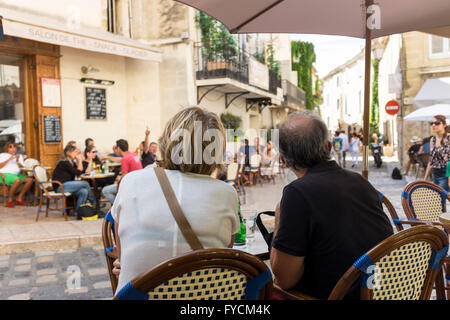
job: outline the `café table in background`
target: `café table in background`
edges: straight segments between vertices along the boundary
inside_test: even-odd
[[[92,183],[92,187],[94,196],[96,200],[96,211],[100,211],[100,209],[101,189],[97,188],[97,185],[96,180],[110,177],[114,177],[114,173],[103,173],[91,172],[91,174],[85,174],[80,176],[81,180],[91,181]]]

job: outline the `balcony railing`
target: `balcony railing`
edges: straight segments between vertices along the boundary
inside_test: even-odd
[[[240,50],[236,47],[225,43],[211,45],[203,43],[196,43],[196,63],[197,67],[196,76],[197,80],[220,78],[230,78],[245,84],[249,84],[249,59],[251,59],[251,55],[244,51]],[[281,88],[281,81],[278,77],[275,71],[268,68],[268,79],[269,85],[266,91],[275,95],[277,95],[277,88]]]
[[[305,93],[302,89],[295,85],[291,82],[289,80],[283,79],[282,84],[284,99],[285,104],[286,104],[293,107],[305,107]]]

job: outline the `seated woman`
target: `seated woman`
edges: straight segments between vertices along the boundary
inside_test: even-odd
[[[25,167],[24,166],[24,162],[22,154],[16,154],[17,150],[16,146],[14,142],[7,142],[5,146],[5,152],[0,154],[0,173],[4,173],[5,181],[6,185],[10,186],[8,198],[7,207],[14,207],[14,204],[24,206],[25,204],[23,200],[24,195],[31,187],[33,183],[33,179],[23,174],[20,174],[21,168]],[[23,184],[23,188],[17,197],[14,201],[12,201],[15,194],[21,184]],[[0,178],[1,184],[3,182],[0,176]]]
[[[85,149],[84,153],[83,170],[84,172],[88,173],[94,170],[93,165],[101,167],[102,163],[97,154],[97,150],[95,146],[89,146]],[[114,183],[114,177],[106,177],[108,178],[104,178],[96,179],[96,186],[100,188]]]
[[[262,163],[261,170],[261,175],[264,176],[268,176],[270,180],[271,179],[272,179],[275,173],[274,161],[276,160],[277,154],[273,149],[272,147],[272,143],[270,142],[269,141],[263,151],[261,165]]]
[[[83,204],[84,204],[89,200],[93,204],[95,203],[95,199],[88,181],[76,181],[75,177],[79,176],[85,173],[89,174],[92,167],[87,167],[84,171],[83,162],[81,154],[77,153],[77,148],[72,145],[67,145],[64,150],[64,158],[59,161],[52,174],[52,179],[61,182],[64,188],[64,192],[71,192],[77,199],[75,206],[75,211]],[[61,187],[57,184],[53,182],[53,187],[56,192],[60,193],[62,192]],[[76,164],[75,166],[74,160],[76,160]]]
[[[225,150],[225,133],[223,125],[217,115],[197,107],[185,108],[169,120],[159,141],[162,158],[162,165],[184,214],[204,248],[224,248],[233,246],[235,233],[239,230],[238,205],[238,197],[234,188],[226,183],[210,176],[215,169],[222,167],[222,160],[216,161],[215,155],[223,155]],[[137,275],[172,257],[191,251],[190,247],[178,228],[159,183],[154,168],[129,172],[121,182],[118,193],[111,210],[116,226],[119,259],[114,263],[116,274],[120,273],[118,287],[118,291]],[[222,134],[221,142],[216,136],[214,142],[204,141],[197,151],[201,161],[194,161],[194,153],[179,157],[179,141],[172,141],[171,136],[177,129],[194,135],[194,122],[196,129],[201,122],[201,137],[207,131]],[[215,147],[212,153],[211,144]]]

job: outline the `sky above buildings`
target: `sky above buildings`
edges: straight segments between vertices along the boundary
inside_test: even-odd
[[[364,47],[365,43],[364,39],[339,36],[318,35],[306,34],[291,34],[291,40],[298,40],[310,42],[314,44],[316,55],[316,59],[315,66],[318,72],[320,78],[322,78],[335,68],[349,60],[359,53],[362,48]]]

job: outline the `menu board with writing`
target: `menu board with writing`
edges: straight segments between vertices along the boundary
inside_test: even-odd
[[[44,142],[47,143],[60,143],[61,141],[61,120],[60,116],[46,115],[44,115],[43,119],[44,119],[43,123],[44,135]]]
[[[87,120],[106,120],[106,89],[100,88],[94,88],[86,87],[86,116]]]

